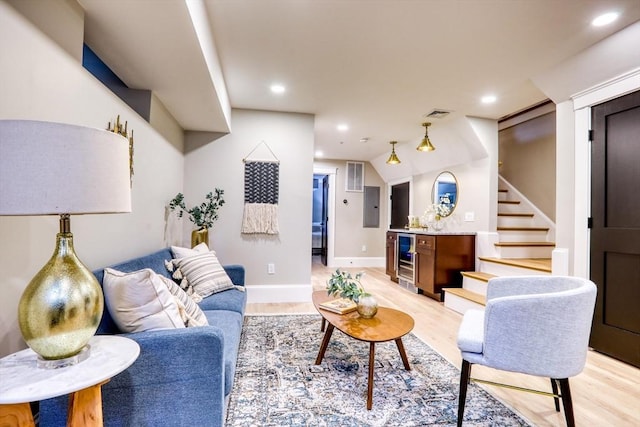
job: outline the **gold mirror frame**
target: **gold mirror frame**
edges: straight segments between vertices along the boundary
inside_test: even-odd
[[[431,200],[434,205],[444,204],[448,206],[449,210],[445,217],[451,215],[455,210],[458,203],[460,191],[459,184],[455,175],[449,171],[442,171],[435,179],[432,187]],[[445,203],[447,199],[450,203]],[[453,188],[451,188],[451,184],[453,184]]]

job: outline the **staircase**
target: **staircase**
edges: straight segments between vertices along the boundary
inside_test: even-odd
[[[480,271],[462,272],[463,282],[462,288],[444,288],[444,306],[462,314],[469,309],[484,309],[486,296],[487,282],[492,278],[498,276],[533,275],[551,275],[551,254],[555,246],[554,242],[550,241],[550,227],[546,225],[541,213],[535,213],[536,209],[528,203],[523,203],[519,200],[520,194],[500,177],[501,187],[511,187],[511,191],[506,188],[499,190],[498,201],[498,221],[497,232],[499,237],[496,243],[492,256],[479,256],[477,266]]]

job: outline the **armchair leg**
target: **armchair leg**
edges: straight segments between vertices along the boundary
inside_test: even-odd
[[[559,379],[558,381],[560,385],[561,394],[567,427],[575,427],[575,423],[572,404],[572,401],[568,378],[563,379]]]
[[[471,363],[463,359],[462,364],[460,380],[459,402],[458,409],[457,427],[461,427],[462,425],[464,415],[464,411],[466,400],[466,395],[469,382],[470,381]]]
[[[558,389],[557,380],[551,377],[551,381],[552,391],[555,396],[554,397],[555,408],[557,412],[560,412],[559,398],[557,397],[558,393]]]

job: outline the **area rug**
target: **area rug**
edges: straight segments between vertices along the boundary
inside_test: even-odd
[[[459,370],[411,333],[402,339],[412,370],[406,371],[394,342],[376,344],[373,406],[371,410],[366,409],[369,344],[351,338],[335,329],[321,365],[314,365],[323,334],[320,330],[320,315],[289,315],[285,316],[249,316],[245,318],[234,383],[227,412],[227,426],[446,426],[456,425],[459,378]],[[480,388],[471,384],[468,391],[464,426],[523,426],[530,424]]]

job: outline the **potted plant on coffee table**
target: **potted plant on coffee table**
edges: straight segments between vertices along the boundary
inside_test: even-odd
[[[206,196],[204,202],[191,208],[187,209],[184,199],[183,193],[178,193],[169,203],[169,208],[173,211],[177,211],[178,217],[182,218],[185,213],[187,214],[189,219],[197,228],[192,231],[191,242],[192,247],[203,242],[209,244],[208,233],[209,228],[211,228],[218,217],[218,209],[225,204],[224,196],[224,190],[215,188],[214,192],[209,192]]]
[[[362,271],[358,273],[354,277],[348,272],[337,269],[327,282],[327,293],[330,295],[335,295],[352,300],[357,304],[357,310],[361,317],[368,318],[374,317],[377,312],[378,303],[373,295],[365,291],[360,279],[363,275]]]

